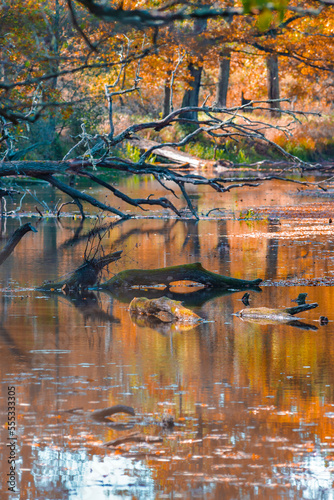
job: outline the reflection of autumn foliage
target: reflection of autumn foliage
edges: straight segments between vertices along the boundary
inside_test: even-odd
[[[309,302],[319,302],[319,310],[310,311],[306,320],[318,326],[318,332],[303,331],[284,325],[267,326],[243,323],[231,314],[241,309],[241,293],[217,298],[195,309],[196,313],[210,321],[191,331],[162,335],[150,328],[134,326],[129,316],[128,304],[100,293],[100,306],[119,322],[85,320],[84,315],[67,300],[60,297],[48,298],[30,290],[5,290],[0,314],[8,333],[1,351],[0,376],[5,381],[9,372],[17,387],[22,465],[22,485],[38,497],[32,472],[35,463],[42,463],[38,450],[55,451],[65,477],[73,473],[64,457],[68,453],[80,464],[80,454],[85,450],[85,457],[130,456],[147,464],[152,471],[157,485],[166,492],[183,492],[184,478],[191,487],[214,485],[216,498],[241,491],[244,496],[251,492],[254,483],[280,485],[270,490],[270,498],[279,498],[290,479],[289,474],[310,477],[309,460],[315,453],[323,465],[333,466],[332,445],[334,441],[333,413],[334,395],[334,348],[331,322],[323,328],[316,321],[321,313],[332,319],[333,287],[288,287],[264,286],[260,294],[251,293],[251,307],[274,305],[288,307],[300,292],[307,292]],[[270,220],[214,220],[203,222],[148,220],[128,221],[113,228],[103,244],[111,251],[113,242],[122,242],[125,256],[122,263],[127,269],[136,266],[146,268],[201,260],[206,267],[220,273],[234,275],[242,269],[244,277],[254,278],[270,269],[272,282],[285,279],[290,274],[311,276],[330,275],[333,270],[332,260],[321,258],[332,254],[332,245],[326,215],[305,204],[301,219],[299,204],[293,207],[291,195],[273,182],[268,189],[268,201],[282,197],[281,225],[272,225]],[[44,279],[50,274],[49,243],[52,236],[60,249],[52,270],[56,276],[76,267],[87,244],[83,238],[76,246],[64,246],[77,226],[67,222],[56,231],[52,221],[41,223],[33,241],[22,241],[14,261],[10,260],[3,273],[15,283],[29,282],[37,258]],[[119,446],[116,451],[104,450],[102,443],[120,438],[120,431],[96,424],[78,412],[69,413],[64,410],[83,408],[86,412],[123,403],[136,409],[136,418],[133,430],[165,438],[163,443],[144,447],[137,443]],[[176,426],[171,434],[160,426],[161,416],[167,412],[174,416]],[[260,194],[258,190],[248,193],[245,203],[255,208],[260,204]],[[13,346],[26,356],[17,358]],[[91,224],[88,220],[84,225],[88,233]],[[204,205],[207,201],[200,197],[198,203]]]

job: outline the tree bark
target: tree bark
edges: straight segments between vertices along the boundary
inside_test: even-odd
[[[216,90],[216,103],[217,107],[226,107],[228,86],[230,70],[230,65],[231,55],[230,50],[225,49],[220,55],[219,62],[218,80]]]
[[[279,77],[278,56],[275,54],[271,54],[273,55],[268,56],[266,61],[267,63],[267,77],[268,95],[268,99],[271,100],[280,99],[279,81]],[[269,103],[271,116],[276,117],[281,117],[280,106],[280,101],[275,103]]]
[[[199,94],[200,90],[201,78],[203,68],[202,66],[196,67],[190,62],[188,69],[192,78],[191,84],[190,82],[191,87],[185,91],[182,102],[182,107],[188,107],[192,106],[198,107],[199,103]],[[180,117],[185,118],[191,120],[198,120],[198,111],[189,111],[181,114]]]
[[[171,109],[170,106],[171,90],[170,83],[170,79],[166,79],[165,82],[164,87],[164,91],[163,110],[163,118],[169,115]]]

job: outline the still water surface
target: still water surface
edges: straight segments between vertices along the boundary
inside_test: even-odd
[[[46,294],[34,289],[44,281],[55,279],[81,264],[90,230],[96,226],[95,218],[81,223],[79,218],[65,217],[58,221],[51,217],[40,220],[15,216],[1,223],[3,242],[22,222],[31,221],[38,227],[38,234],[28,233],[0,270],[1,469],[3,498],[24,499],[90,499],[131,498],[145,499],[184,498],[215,499],[289,498],[333,499],[334,458],[334,289],[331,285],[334,271],[334,226],[328,222],[333,213],[331,201],[297,195],[297,187],[273,182],[262,188],[228,194],[223,200],[204,190],[192,194],[201,214],[220,206],[223,210],[201,221],[166,219],[161,212],[158,218],[146,218],[126,221],[113,227],[102,240],[105,251],[123,250],[123,258],[109,267],[109,276],[126,268],[152,268],[200,261],[206,269],[240,278],[265,280],[260,292],[251,292],[251,306],[289,307],[300,292],[308,292],[307,302],[318,302],[319,307],[303,314],[300,325],[264,324],[243,321],[232,314],[244,308],[241,299],[244,292],[225,294],[192,293],[185,303],[207,321],[194,328],[156,327],[133,323],[128,312],[129,300],[139,292],[107,294],[94,292],[82,299],[72,299],[62,294]],[[8,456],[7,403],[7,386],[15,386],[17,435],[16,462],[16,495],[7,491]],[[110,425],[93,421],[90,414],[93,410],[123,403],[135,409],[135,417],[118,414]],[[103,443],[137,432],[164,438],[160,443],[127,442],[117,447],[104,447]],[[127,189],[144,197],[155,187],[150,179],[132,184],[129,179],[122,181]],[[51,205],[58,197],[43,186],[35,188]],[[254,209],[260,219],[238,220],[240,211]],[[176,426],[171,430],[163,428],[161,421],[165,414],[173,416]],[[327,316],[330,322],[322,327],[319,322],[319,316]],[[20,212],[34,209],[27,199]],[[173,292],[183,293],[190,290],[177,288]]]

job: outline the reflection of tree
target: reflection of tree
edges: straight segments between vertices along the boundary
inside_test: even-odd
[[[277,276],[278,251],[279,243],[279,239],[275,238],[269,238],[267,245],[267,249],[266,264],[267,262],[266,271],[266,279],[275,279]],[[268,232],[271,233],[279,232],[281,228],[277,225],[268,223]]]
[[[49,292],[45,291],[45,293],[51,296],[56,296],[64,298],[70,302],[83,316],[84,322],[91,320],[95,322],[104,322],[119,323],[119,320],[117,319],[111,314],[107,312],[102,309],[100,301],[98,295],[91,291],[84,291],[80,292],[76,291],[66,294],[58,291]]]
[[[223,267],[223,271],[221,271],[221,274],[229,274],[230,270],[230,248],[227,231],[227,220],[219,220],[217,223],[217,230],[219,238],[219,242],[216,248],[218,253],[220,262],[222,267]]]
[[[0,336],[2,343],[2,344],[6,345],[7,348],[10,353],[14,358],[15,360],[30,364],[30,359],[28,355],[19,347],[17,345],[15,341],[10,333],[4,326],[0,324]]]
[[[186,235],[182,247],[181,252],[185,252],[186,248],[189,256],[193,257],[197,260],[200,259],[200,240],[198,228],[198,221],[194,220],[189,220],[187,221],[183,221],[184,226],[186,230]]]
[[[158,289],[154,288],[146,288],[143,290],[136,288],[119,288],[111,290],[106,288],[102,291],[122,302],[130,303],[133,298],[140,296],[144,296],[150,299],[157,298],[165,296],[173,300],[177,300],[182,301],[183,304],[188,307],[197,307],[202,306],[206,303],[217,298],[231,295],[241,291],[239,290],[230,290],[215,288],[203,288],[194,292],[186,293],[178,293],[172,288]],[[251,290],[255,292],[261,292],[261,288],[257,287],[249,288],[248,286],[247,290]]]

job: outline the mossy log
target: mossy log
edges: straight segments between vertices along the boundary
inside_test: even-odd
[[[281,322],[288,322],[294,319],[294,315],[318,307],[318,303],[313,303],[311,304],[304,304],[297,306],[289,308],[281,309],[275,309],[264,307],[243,309],[236,314],[243,319],[252,320],[263,320]]]
[[[92,287],[97,283],[100,272],[104,267],[112,262],[119,260],[121,257],[122,251],[117,251],[97,259],[93,259],[86,262],[59,282],[45,282],[39,289],[52,291],[63,289],[66,291],[77,290],[80,288],[86,289],[84,288]]]
[[[25,234],[30,231],[37,232],[37,230],[29,223],[27,223],[20,227],[11,235],[3,249],[0,252],[0,265],[9,257],[17,245]]]
[[[190,281],[202,284],[207,287],[221,288],[226,289],[241,289],[251,288],[259,285],[263,279],[250,280],[245,280],[228,277],[211,272],[202,267],[201,263],[188,264],[168,267],[163,268],[144,270],[135,269],[125,270],[119,273],[106,282],[100,285],[100,287],[110,289],[123,287],[128,288],[135,286],[149,286],[163,284],[168,287],[172,282],[183,281]]]

